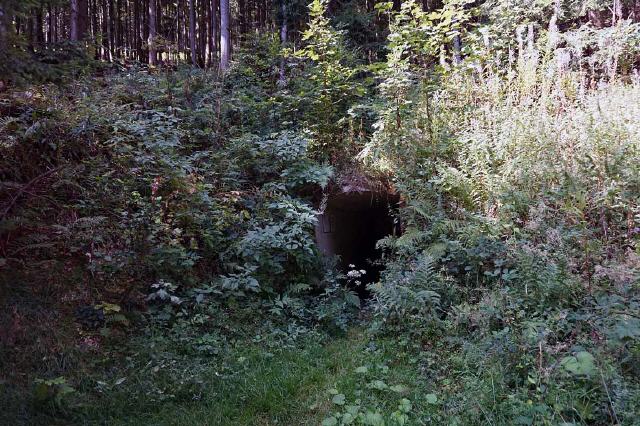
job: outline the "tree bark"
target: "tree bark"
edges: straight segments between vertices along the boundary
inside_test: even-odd
[[[135,52],[135,56],[138,61],[142,60],[142,53],[140,39],[140,6],[139,1],[133,0],[133,28],[132,40],[133,48]]]
[[[79,41],[83,40],[86,34],[88,17],[87,4],[87,0],[71,0],[71,11],[70,34],[71,41]]]
[[[230,17],[229,4],[229,0],[220,0],[221,29],[220,40],[221,53],[220,56],[220,70],[224,72],[228,69],[229,65],[230,57],[231,43],[229,27]]]
[[[209,8],[207,4],[204,0],[200,0],[199,3],[200,11],[199,9],[200,16],[198,22],[200,29],[199,35],[200,35],[199,43],[200,63],[201,66],[206,67],[209,65],[208,58],[209,60],[209,49],[208,36],[210,28],[210,20],[208,14]]]
[[[612,25],[616,25],[618,21],[622,19],[622,4],[621,0],[614,0],[613,2],[612,17]]]
[[[47,3],[47,43],[51,43],[54,41],[53,38],[54,30],[53,30],[55,22],[53,16],[53,9],[50,1],[48,2]]]
[[[78,30],[79,30],[78,26],[79,12],[79,0],[71,0],[71,20],[70,41],[78,41],[79,37]]]
[[[148,19],[148,31],[149,29],[148,42],[149,51],[148,60],[150,65],[156,65],[157,60],[157,56],[155,44],[156,32],[156,0],[149,0]]]
[[[288,19],[286,5],[286,0],[281,0],[281,29],[280,31],[281,47],[284,51],[287,41],[288,27]],[[286,86],[286,58],[283,52],[280,64],[278,85],[282,86]]]
[[[212,41],[212,60],[216,60],[219,56],[219,44],[220,36],[219,32],[220,23],[218,11],[219,7],[219,0],[211,0],[211,15]]]
[[[184,49],[183,32],[182,30],[183,26],[183,10],[181,0],[178,0],[176,4],[176,33],[175,37],[177,48],[178,54],[178,58]]]
[[[149,53],[148,51],[149,23],[149,12],[148,14],[149,6],[149,0],[142,0],[141,19],[141,46],[144,50],[142,53],[142,58],[148,62]]]
[[[125,55],[128,59],[132,57],[132,28],[133,26],[131,16],[131,9],[128,0],[125,0],[124,5],[125,10],[124,37],[124,42],[126,47],[125,51]]]
[[[109,16],[108,18],[107,33],[109,40],[109,49],[110,47],[109,54],[110,60],[112,60],[113,56],[116,52],[117,48],[115,34],[115,15],[114,0],[108,0],[108,12]]]
[[[107,5],[106,0],[102,0],[101,5],[101,10],[102,14],[101,25],[102,51],[102,59],[104,60],[111,61],[110,44],[108,25],[108,9]]]
[[[122,6],[122,0],[116,0],[115,6],[116,8],[116,45],[118,46],[117,53],[119,58],[125,56],[126,47],[125,34],[126,19],[126,15],[123,10]]]
[[[29,51],[34,52],[35,52],[34,33],[34,27],[35,25],[34,20],[32,15],[28,17],[27,17],[25,23],[27,27],[27,33],[28,47]]]
[[[123,46],[123,32],[122,19],[121,0],[115,0],[114,28],[115,29],[114,36],[115,43],[113,44],[116,46],[115,53],[117,58],[120,58],[122,56]]]
[[[245,15],[246,9],[246,4],[245,0],[237,0],[238,8],[238,17],[237,15],[238,23],[238,35],[237,40],[241,40],[246,33],[246,19]]]
[[[36,10],[36,40],[38,45],[43,45],[45,42],[43,10],[41,6]]]
[[[462,46],[461,39],[459,35],[455,35],[453,41],[453,61],[455,65],[460,65],[462,62],[462,53],[461,55]]]
[[[189,0],[189,33],[191,61],[193,66],[197,66],[197,61],[196,56],[197,52],[196,43],[196,18],[194,0]]]
[[[52,30],[52,34],[53,32],[52,38],[53,42],[59,42],[59,10],[57,6],[54,6],[53,9]]]
[[[258,0],[259,16],[259,26],[261,30],[265,28],[266,24],[266,0]]]
[[[100,50],[99,39],[98,35],[100,31],[99,30],[98,5],[98,0],[92,0],[90,4],[91,16],[91,29],[92,27],[91,36],[93,45],[95,50],[94,55],[95,60],[100,60]]]
[[[247,5],[246,20],[248,29],[246,30],[249,32],[255,32],[255,27],[256,21],[254,17],[255,7],[255,1],[253,0],[247,0]]]

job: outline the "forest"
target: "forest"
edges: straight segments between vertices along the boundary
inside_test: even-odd
[[[640,0],[0,0],[0,425],[371,425],[640,425]]]

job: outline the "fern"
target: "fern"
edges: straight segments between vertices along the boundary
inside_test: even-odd
[[[443,278],[436,270],[434,260],[429,256],[425,255],[416,263],[411,271],[400,272],[395,276],[371,286],[371,290],[377,300],[377,310],[384,316],[404,317],[408,315],[416,314],[434,318],[440,309],[441,299],[440,294],[435,290],[439,288],[443,282]]]
[[[297,283],[290,285],[287,289],[287,293],[290,294],[302,294],[310,290],[311,288],[310,284],[304,283]]]
[[[415,250],[419,245],[429,234],[429,232],[421,230],[417,228],[410,228],[406,229],[404,233],[394,241],[394,248],[402,250]]]

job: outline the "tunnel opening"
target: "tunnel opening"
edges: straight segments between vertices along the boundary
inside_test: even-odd
[[[338,268],[345,274],[353,270],[358,271],[363,270],[367,273],[349,280],[349,285],[364,302],[371,296],[366,285],[377,281],[383,268],[379,261],[382,251],[376,248],[376,243],[381,239],[398,231],[392,212],[396,208],[399,201],[399,195],[392,193],[366,190],[357,192],[342,192],[331,194],[327,198],[319,216],[315,231],[317,244],[323,255],[330,257],[338,256]]]

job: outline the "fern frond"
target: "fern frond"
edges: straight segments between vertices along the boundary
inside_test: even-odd
[[[399,237],[395,241],[395,247],[399,249],[415,249],[419,244],[422,241],[428,236],[427,232],[420,230],[416,228],[409,228]]]
[[[442,276],[437,272],[434,260],[429,256],[422,256],[414,265],[413,270],[406,272],[402,272],[392,279],[377,283],[370,288],[377,300],[379,309],[383,314],[401,317],[411,314],[433,315],[440,309],[441,297],[437,290],[443,281]]]

